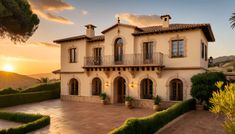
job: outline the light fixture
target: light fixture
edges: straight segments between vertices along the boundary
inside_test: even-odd
[[[132,88],[134,88],[135,85],[134,82],[132,82],[128,85]]]
[[[106,82],[105,85],[107,88],[109,86],[109,82]]]

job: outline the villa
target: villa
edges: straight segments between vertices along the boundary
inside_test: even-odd
[[[91,24],[86,25],[86,33],[83,35],[56,40],[54,42],[61,45],[61,100],[81,101],[100,103],[98,95],[103,92],[106,93],[111,104],[124,103],[126,95],[135,98],[135,106],[140,107],[151,107],[152,103],[152,97],[158,95],[166,102],[172,102],[185,100],[191,98],[190,92],[191,86],[191,77],[196,74],[201,73],[206,71],[208,67],[208,43],[216,41],[215,40],[210,24],[170,24],[171,17],[169,14],[161,16],[162,25],[146,27],[140,27],[132,25],[120,23],[119,18],[116,24],[102,31],[102,35],[95,35],[95,26]]]

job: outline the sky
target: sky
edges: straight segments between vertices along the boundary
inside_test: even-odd
[[[25,44],[14,44],[8,39],[0,39],[0,70],[9,65],[13,67],[13,71],[17,73],[29,75],[29,74],[48,73],[60,68],[60,48],[58,44],[54,44],[53,40],[67,37],[80,35],[85,33],[85,25],[90,23],[97,26],[96,31],[96,35],[100,35],[101,31],[109,27],[117,22],[116,16],[120,16],[121,23],[127,23],[140,26],[159,25],[159,15],[170,14],[172,18],[171,23],[210,23],[216,40],[215,42],[209,44],[209,56],[216,57],[222,56],[235,55],[235,47],[233,46],[235,41],[235,30],[230,27],[229,19],[233,12],[235,12],[235,0],[127,0],[123,1],[119,0],[28,0],[34,13],[38,15],[40,19],[39,27],[32,37]]]

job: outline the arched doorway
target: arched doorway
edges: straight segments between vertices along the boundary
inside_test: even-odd
[[[179,79],[174,79],[170,81],[170,100],[175,101],[179,101],[183,100],[183,82]]]
[[[116,64],[121,64],[123,60],[123,42],[122,38],[118,38],[115,40],[114,49],[114,59]]]
[[[79,87],[78,81],[74,78],[72,78],[69,83],[69,94],[72,95],[78,95],[78,91]]]
[[[92,82],[92,95],[100,95],[101,93],[102,88],[101,90],[102,87],[100,78],[97,77],[93,79]]]
[[[114,84],[114,103],[123,103],[125,102],[126,88],[126,83],[125,79],[121,77],[117,77],[116,79],[115,77]]]
[[[147,78],[145,80],[144,78],[141,82],[141,84],[140,89],[141,87],[140,92],[140,98],[143,99],[152,99],[153,95],[153,84],[152,80],[151,80]]]

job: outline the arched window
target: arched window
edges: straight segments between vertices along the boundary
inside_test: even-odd
[[[77,80],[73,78],[70,80],[69,86],[70,84],[69,91],[70,95],[78,95],[78,90],[79,86],[78,88],[79,85]]]
[[[170,86],[170,100],[175,101],[179,101],[183,100],[183,82],[179,79],[173,79],[172,81],[171,79]]]
[[[152,99],[153,95],[153,84],[152,80],[151,80],[147,78],[145,80],[144,78],[141,82],[141,84],[140,89],[141,87],[140,92],[141,90],[140,94],[141,92],[141,99]]]
[[[100,78],[94,78],[92,81],[92,95],[100,95],[102,90],[101,88],[102,88],[101,82]]]
[[[114,55],[115,63],[122,63],[123,59],[123,40],[121,38],[117,38],[114,45]]]

